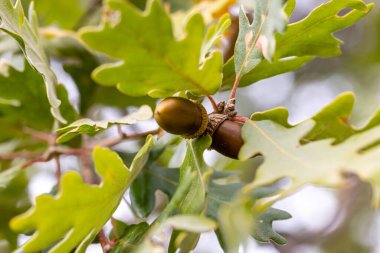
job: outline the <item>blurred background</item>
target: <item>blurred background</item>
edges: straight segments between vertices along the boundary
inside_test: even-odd
[[[365,124],[379,106],[380,96],[380,6],[375,6],[370,14],[354,25],[343,31],[337,32],[336,36],[345,42],[342,46],[342,56],[329,59],[315,59],[296,71],[264,80],[238,91],[237,104],[240,114],[248,116],[255,112],[283,106],[289,109],[291,123],[295,124],[309,118],[320,110],[342,92],[351,91],[356,94],[356,103],[350,122],[359,127]],[[341,189],[331,189],[313,186],[307,186],[289,197],[276,203],[275,207],[288,211],[294,218],[277,222],[273,226],[288,239],[288,244],[284,246],[257,243],[252,239],[240,252],[274,253],[380,253],[380,212],[371,208],[372,189],[370,185],[353,175],[345,175]],[[39,164],[29,171],[30,183],[28,187],[28,198],[33,203],[35,197],[43,193],[51,191],[55,184],[55,167],[50,163]],[[76,80],[58,56],[62,53],[53,45],[58,42],[51,41],[52,65],[60,81],[69,88],[70,98],[79,108],[84,102],[79,100],[79,91],[75,84]],[[219,155],[215,152],[207,151],[205,155],[206,161],[220,170],[232,170],[241,169],[243,174],[252,174],[259,161],[247,164],[232,161]],[[107,101],[102,105],[92,105],[86,114],[95,119],[106,119],[124,115],[127,109],[119,109],[123,106]],[[60,20],[68,17],[54,16],[54,1],[40,1],[36,0],[36,8],[43,25],[60,25]],[[97,23],[100,11],[95,3],[101,1],[80,0],[83,11],[92,11],[85,21],[73,11],[73,19],[78,16],[75,23],[67,25],[74,28],[77,23]],[[209,233],[202,236],[199,244],[194,253],[222,252],[214,233]],[[311,10],[325,1],[299,1],[290,22],[295,22],[306,16]],[[134,218],[128,204],[128,193],[126,193],[126,202],[122,202],[114,217],[133,224]],[[183,11],[192,6],[192,0],[171,0],[170,5],[172,11]],[[136,131],[153,129],[157,127],[153,120],[135,127],[124,127],[123,130],[128,133]],[[75,157],[66,157],[62,159],[63,171],[77,169],[78,162]],[[139,147],[137,142],[128,142],[120,145],[116,149],[134,151]],[[185,148],[180,145],[176,152],[176,158],[170,161],[172,166],[178,166]],[[214,96],[217,101],[228,99],[229,92],[222,92]],[[99,244],[92,244],[87,252],[101,252]],[[17,57],[11,54],[3,54],[3,59],[11,59],[14,63]],[[138,7],[143,8],[146,2],[142,0],[133,0]],[[104,133],[106,135],[117,135],[116,128]],[[4,49],[5,39],[1,39],[0,49]],[[22,235],[18,240],[21,244],[27,237]],[[211,105],[205,100],[205,105],[210,111]],[[236,14],[236,9],[230,9],[231,14]],[[29,1],[22,1],[27,6]],[[97,91],[100,99],[102,93]],[[166,199],[160,194],[159,198]],[[157,205],[158,210],[162,202]],[[111,229],[108,223],[107,230]],[[89,72],[93,69],[89,66]]]

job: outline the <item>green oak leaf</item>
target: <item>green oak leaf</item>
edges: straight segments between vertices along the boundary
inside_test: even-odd
[[[190,232],[199,233],[206,232],[214,230],[217,226],[217,224],[211,219],[204,216],[198,215],[177,215],[169,217],[164,224],[178,230],[186,231]]]
[[[116,209],[120,202],[124,193],[141,170],[148,158],[150,149],[153,144],[153,137],[149,136],[145,144],[137,154],[129,169],[125,167],[122,161],[115,152],[98,147],[94,151],[95,170],[104,179],[100,185],[89,185],[85,184],[77,172],[72,171],[63,175],[61,182],[61,189],[56,197],[47,194],[37,197],[35,206],[27,212],[11,220],[11,228],[16,231],[23,232],[38,229],[33,235],[20,249],[24,252],[36,252],[49,247],[54,246],[47,252],[68,252],[75,248],[75,252],[85,252],[86,248],[91,242]]]
[[[238,79],[245,74],[246,74],[256,67],[261,61],[264,56],[270,62],[274,54],[276,45],[275,34],[276,33],[284,31],[287,23],[287,17],[283,10],[283,0],[252,0],[253,14],[253,23],[251,24],[242,5],[239,12],[239,32],[235,47],[235,53],[234,57],[235,61],[235,71]]]
[[[147,96],[143,97],[131,97],[119,92],[115,87],[110,87],[99,85],[92,80],[91,74],[94,69],[100,65],[100,60],[87,49],[85,47],[76,37],[66,36],[64,37],[60,37],[49,40],[46,45],[47,52],[51,55],[61,60],[65,71],[71,75],[78,89],[80,96],[80,101],[79,110],[83,115],[95,105],[104,105],[123,108],[130,106],[141,106],[146,104],[154,108],[156,100]]]
[[[150,107],[145,105],[141,107],[138,111],[132,113],[119,119],[112,120],[108,120],[94,121],[90,119],[86,118],[78,120],[63,128],[57,130],[56,132],[62,135],[56,139],[57,143],[63,143],[68,141],[80,134],[87,134],[92,136],[102,131],[103,131],[111,126],[116,124],[121,125],[130,124],[134,124],[138,121],[140,121],[149,119],[154,115]]]
[[[269,208],[263,213],[258,215],[257,218],[258,222],[256,223],[252,232],[251,232],[253,237],[260,242],[264,242],[268,243],[272,241],[280,245],[286,244],[287,240],[281,235],[274,231],[272,225],[273,221],[283,220],[290,219],[291,215],[285,211],[274,208]]]
[[[256,67],[245,75],[240,80],[241,86],[247,86],[262,79],[294,70],[299,68],[315,57],[333,57],[341,54],[340,47],[341,41],[335,38],[332,34],[353,24],[368,14],[374,4],[367,4],[361,0],[332,0],[314,9],[307,17],[297,22],[288,25],[284,33],[276,35],[276,49],[272,64],[266,60],[261,61]],[[234,57],[225,64],[223,71],[223,85],[227,90],[227,87],[232,86],[235,80],[234,65]],[[289,1],[285,8],[286,12],[289,16],[294,8],[294,1]],[[341,11],[348,8],[351,10],[343,16],[338,15]]]
[[[7,188],[10,183],[11,183],[13,179],[19,175],[23,171],[18,167],[17,166],[1,171],[0,172],[0,189],[3,188]]]
[[[48,131],[53,127],[54,119],[51,115],[49,102],[46,96],[46,91],[43,79],[40,74],[33,69],[26,61],[24,64],[24,69],[21,71],[15,69],[7,63],[3,62],[1,66],[2,72],[0,76],[0,141],[23,135],[22,128],[27,127],[42,131]],[[66,119],[72,121],[78,118],[75,110],[68,99],[66,88],[59,84],[56,88],[58,98],[61,100],[61,112]]]
[[[277,41],[276,57],[280,58],[292,56],[298,56],[313,55],[321,57],[333,57],[341,54],[340,45],[343,42],[332,36],[334,32],[341,30],[355,23],[369,13],[373,6],[373,3],[367,4],[361,0],[332,0],[321,5],[315,9],[306,17],[302,20],[288,25],[286,32],[282,34],[277,35],[276,39]],[[341,16],[339,13],[346,8],[352,9],[348,12]]]
[[[203,158],[203,153],[211,144],[211,137],[207,135],[197,139],[187,140],[187,149],[185,158],[180,168],[180,172],[179,185],[191,174],[195,172],[196,176],[191,183],[191,186],[183,200],[181,205],[180,212],[186,215],[192,214],[194,215],[201,214],[207,205],[208,184],[210,176],[213,172],[211,168],[206,164]],[[172,235],[169,251],[172,251],[172,248],[180,248],[182,252],[189,252],[194,249],[199,239],[199,233],[193,233],[185,231],[181,232],[175,231]]]
[[[150,163],[147,163],[140,174],[132,184],[130,190],[131,205],[137,215],[141,217],[146,217],[151,214],[155,205],[155,192],[159,190],[166,194],[170,200],[175,192],[176,188],[178,184],[179,174],[179,169],[173,168],[161,168]]]
[[[315,121],[315,124],[311,131],[306,134],[301,140],[302,144],[319,140],[331,138],[335,140],[334,144],[342,142],[351,136],[367,130],[380,124],[380,110],[378,110],[368,122],[367,124],[361,127],[356,126],[351,123],[351,118],[354,106],[355,98],[354,94],[350,92],[345,92],[336,97],[336,99],[311,118]],[[288,112],[285,108],[279,107],[264,112],[254,113],[251,118],[255,121],[270,120],[274,121],[281,125],[289,128],[291,126],[288,122]]]
[[[172,138],[171,136],[165,135],[159,139],[159,140],[151,150],[149,159],[139,175],[132,184],[129,191],[130,195],[131,203],[132,208],[135,214],[142,218],[147,218],[152,212],[156,202],[156,196],[155,194],[158,190],[166,194],[169,200],[172,198],[179,184],[179,174],[180,176],[179,168],[165,168],[166,165],[161,163],[162,156],[174,147],[179,147],[176,145],[177,137]],[[132,156],[130,153],[119,153],[125,164],[129,164]],[[172,152],[168,155],[172,156]]]
[[[203,154],[206,149],[211,145],[211,136],[205,136],[200,138],[188,140],[187,143],[187,149],[186,153],[185,158],[180,168],[180,176],[179,180],[180,182],[191,173],[196,172],[197,177],[194,180],[188,193],[183,201],[181,208],[181,212],[184,214],[195,214],[199,213],[204,209],[206,202],[206,196],[208,191],[207,187],[209,178],[213,171],[205,162],[203,158]]]
[[[275,194],[280,190],[276,187],[272,186],[254,188],[247,196],[250,200],[243,201],[238,199],[244,195],[243,190],[245,185],[241,183],[222,184],[211,181],[209,185],[209,190],[206,215],[214,219],[218,219],[220,224],[225,224],[223,219],[227,219],[222,215],[218,215],[223,208],[225,210],[221,212],[226,212],[233,211],[233,207],[231,211],[228,206],[232,203],[237,208],[242,210],[248,207],[241,206],[242,203],[251,203],[248,208],[255,207],[255,212],[256,218],[252,220],[251,227],[247,229],[246,233],[243,237],[249,234],[253,236],[257,240],[261,242],[268,242],[272,241],[278,244],[283,244],[287,242],[281,235],[274,231],[272,225],[273,221],[288,219],[291,217],[288,213],[282,210],[270,208],[260,208],[260,204],[252,202]],[[226,243],[231,243],[221,235],[218,238],[222,247],[226,250]],[[236,213],[230,213],[229,215],[231,219],[240,219],[237,211]],[[234,233],[233,229],[226,234]],[[249,219],[253,218],[252,212],[249,217]]]
[[[266,120],[254,121],[255,116],[243,126],[242,135],[245,143],[241,149],[239,155],[240,159],[247,159],[260,152],[264,157],[264,162],[258,169],[255,180],[250,187],[255,187],[261,185],[270,183],[282,178],[290,178],[292,182],[285,194],[309,183],[331,186],[338,186],[341,181],[341,173],[346,172],[350,172],[358,174],[362,179],[367,180],[373,184],[378,192],[380,188],[380,175],[379,171],[380,153],[380,149],[378,145],[380,140],[380,126],[373,127],[363,132],[352,135],[339,144],[333,145],[334,139],[317,140],[303,145],[299,144],[302,138],[312,132],[316,124],[314,120],[308,120],[290,128],[282,125],[278,123],[278,119],[284,116],[284,110],[281,110],[282,116],[276,116],[273,122],[268,116]],[[377,204],[380,196],[377,195],[375,200]],[[323,118],[319,120],[318,124],[323,124]],[[277,113],[273,110],[272,115]]]
[[[90,0],[72,0],[58,1],[42,0],[34,1],[36,10],[39,15],[39,19],[43,25],[51,25],[49,24],[58,25],[65,29],[72,29],[76,27],[81,20],[82,16],[91,8],[95,7],[90,5],[96,5]]]
[[[119,253],[130,252],[141,242],[149,228],[149,224],[145,222],[140,222],[142,223],[127,225],[125,224],[126,226],[121,233],[121,235],[118,239],[117,243],[114,246],[110,252],[113,253]]]
[[[32,67],[38,71],[44,80],[46,88],[46,94],[51,107],[50,110],[52,115],[58,120],[63,123],[67,123],[67,119],[64,118],[59,108],[61,103],[61,102],[57,95],[56,86],[58,85],[56,76],[50,67],[48,58],[40,41],[38,31],[37,17],[32,4],[30,6],[28,20],[25,15],[20,0],[15,1],[17,2],[13,6],[13,1],[9,0],[5,0],[0,2],[0,29],[10,35],[17,41],[25,56],[25,57]]]
[[[189,91],[199,94],[214,94],[219,88],[221,83],[222,57],[221,53],[217,51],[212,51],[205,61],[200,66],[201,49],[205,32],[201,14],[194,14],[188,21],[185,27],[187,35],[180,39],[174,37],[172,24],[169,16],[158,0],[150,1],[147,10],[143,13],[136,9],[130,4],[121,0],[107,0],[108,14],[100,27],[84,27],[80,32],[81,39],[91,48],[118,60],[118,62],[105,64],[94,70],[93,76],[96,81],[105,85],[116,85],[121,92],[131,96],[141,96],[148,95],[154,97],[167,97],[179,91]]]
[[[164,235],[163,230],[166,226],[165,222],[176,211],[180,210],[183,200],[187,193],[190,189],[192,183],[196,177],[196,172],[190,172],[190,174],[179,183],[175,193],[165,208],[160,214],[157,219],[153,222],[145,236],[145,237],[141,244],[134,250],[132,252],[136,253],[155,252],[165,252],[165,245],[155,239],[160,238]]]
[[[0,246],[0,252],[10,252],[17,247],[17,239],[18,235],[11,230],[9,226],[9,222],[11,218],[24,212],[29,208],[30,204],[28,199],[27,188],[27,180],[24,173],[20,173],[15,177],[14,177],[8,182],[6,188],[0,188],[0,214],[1,212],[0,221],[0,245],[2,244],[1,241],[7,242],[4,248]],[[2,176],[0,174],[0,182]]]
[[[313,56],[306,56],[302,57],[290,57],[282,59],[274,59],[271,63],[264,59],[251,71],[244,75],[240,80],[239,87],[248,86],[258,81],[271,77],[298,69],[314,58]],[[222,89],[226,90],[230,89],[234,82],[236,77],[235,76],[234,59],[233,57],[224,65],[223,72],[223,77]]]
[[[207,57],[209,52],[212,48],[213,46],[219,42],[222,37],[223,34],[231,24],[231,20],[229,16],[229,14],[225,14],[219,19],[218,23],[213,25],[208,28],[207,33],[204,39],[201,50],[201,60],[199,61],[203,62]]]

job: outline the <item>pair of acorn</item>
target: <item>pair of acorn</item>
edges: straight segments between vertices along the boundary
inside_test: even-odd
[[[241,135],[241,130],[244,123],[243,121],[235,120],[236,113],[234,110],[234,99],[227,104],[223,101],[217,105],[217,110],[207,115],[206,109],[199,103],[180,97],[170,97],[161,101],[157,106],[155,112],[155,118],[159,126],[164,130],[172,134],[180,135],[185,138],[189,139],[208,134],[212,137],[212,143],[210,148],[215,150],[224,155],[231,158],[237,159],[240,149],[243,144],[243,141]]]

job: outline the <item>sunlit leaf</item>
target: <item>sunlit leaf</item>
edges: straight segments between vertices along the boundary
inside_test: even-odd
[[[222,37],[223,34],[230,25],[231,21],[228,14],[224,14],[219,20],[217,24],[211,26],[207,31],[206,37],[204,39],[201,50],[201,60],[199,61],[203,62],[207,57],[209,52],[215,44],[217,44]]]
[[[264,184],[270,183],[281,178],[290,178],[292,182],[289,190],[296,189],[305,184],[310,183],[332,186],[338,186],[341,181],[341,173],[346,172],[356,173],[363,179],[373,183],[378,189],[380,188],[379,165],[380,150],[378,145],[380,138],[380,126],[373,127],[363,132],[352,135],[339,144],[332,145],[335,137],[329,134],[330,139],[313,141],[301,146],[300,141],[311,132],[319,130],[321,134],[320,138],[328,137],[321,130],[322,124],[331,125],[329,117],[321,117],[323,116],[316,117],[318,126],[315,130],[316,123],[312,120],[308,120],[293,127],[280,125],[278,119],[285,117],[284,111],[274,110],[271,115],[275,117],[275,122],[268,117],[259,121],[255,121],[255,115],[252,116],[253,121],[248,121],[243,128],[242,134],[245,143],[240,152],[239,157],[243,159],[247,159],[260,152],[264,157],[264,162],[259,168],[255,180],[252,185],[252,187]],[[346,103],[346,100],[341,97],[330,107],[341,108],[341,105]],[[335,123],[331,126],[339,130],[339,125]],[[282,116],[277,114],[282,113]]]
[[[118,237],[118,241],[111,251],[111,253],[118,253],[131,252],[141,241],[144,237],[145,233],[147,232],[149,228],[149,224],[145,222],[143,222],[136,224],[126,225],[125,229],[121,232],[121,235],[119,239]]]
[[[186,177],[193,172],[196,172],[197,176],[193,182],[191,188],[186,197],[183,201],[181,208],[181,212],[185,214],[194,214],[201,212],[204,208],[205,205],[207,188],[209,177],[212,173],[212,169],[207,165],[203,159],[203,153],[211,144],[211,139],[208,135],[200,138],[187,141],[187,150],[185,158],[183,163],[180,169],[180,183]]]
[[[156,0],[151,1],[144,13],[137,10],[131,5],[124,1],[118,0],[108,0],[107,5],[108,11],[101,26],[97,27],[89,27],[81,29],[81,37],[84,42],[93,49],[119,60],[118,62],[102,65],[93,72],[94,79],[103,85],[117,85],[118,89],[124,93],[133,96],[143,96],[147,94],[153,97],[164,97],[169,96],[179,91],[184,91],[188,90],[198,94],[212,94],[217,91],[221,83],[222,56],[220,52],[213,51],[200,67],[199,63],[203,39],[205,35],[204,26],[201,15],[197,14],[192,16],[188,21],[185,27],[186,34],[185,38],[174,38],[171,21],[163,6]]]
[[[0,75],[0,99],[9,103],[0,103],[0,129],[2,133],[0,136],[0,141],[6,137],[11,138],[22,134],[22,128],[27,127],[42,131],[45,130],[50,130],[53,126],[54,119],[51,115],[49,102],[46,96],[46,91],[44,86],[44,82],[40,74],[37,72],[26,62],[23,70],[19,71],[6,63],[4,61],[1,66],[5,72]],[[60,85],[56,87],[58,97],[62,101],[61,108],[61,112],[66,119],[74,121],[77,117],[75,110],[71,105],[68,99],[68,95],[66,89]]]
[[[217,224],[212,220],[203,216],[193,215],[176,215],[178,216],[173,216],[169,218],[165,221],[165,225],[171,226],[172,227],[176,229],[190,232],[199,233],[206,232],[214,230],[217,226]]]
[[[76,247],[75,252],[85,252],[86,248],[113,213],[117,207],[125,191],[130,185],[144,165],[148,158],[149,150],[153,143],[153,137],[149,136],[145,144],[136,156],[130,168],[126,168],[122,161],[117,154],[109,150],[98,147],[94,151],[94,156],[95,168],[98,174],[102,177],[103,181],[100,185],[89,185],[84,183],[78,173],[71,171],[63,175],[61,183],[61,189],[56,197],[49,195],[42,195],[37,197],[35,206],[27,212],[15,218],[11,222],[11,226],[13,230],[21,232],[30,231],[37,228],[37,231],[21,248],[23,252],[36,252],[49,247],[54,246],[47,252],[68,252]]]
[[[276,48],[272,64],[265,60],[261,61],[256,67],[241,78],[240,82],[242,86],[246,86],[263,79],[276,75],[298,69],[316,56],[319,57],[333,57],[340,54],[340,47],[341,41],[335,38],[332,34],[337,31],[341,30],[355,23],[362,18],[367,15],[372,8],[374,4],[367,4],[361,0],[350,0],[346,1],[336,0],[332,0],[314,9],[306,18],[288,25],[284,33],[276,35]],[[235,79],[235,74],[233,70],[234,57],[224,66],[223,86],[232,86]],[[289,14],[292,13],[294,1],[290,1],[284,10]],[[343,16],[337,16],[341,11],[348,8],[352,9]]]
[[[141,97],[132,97],[120,92],[114,87],[110,87],[97,84],[91,77],[91,74],[94,69],[100,65],[100,60],[93,54],[77,39],[70,36],[64,36],[49,40],[45,47],[50,55],[62,61],[64,70],[71,75],[78,89],[80,96],[79,110],[83,115],[94,106],[99,105],[103,105],[124,108],[128,106],[141,106],[146,104],[154,108],[156,100],[147,96]]]
[[[0,245],[1,252],[11,252],[11,250],[15,249],[17,245],[17,234],[12,231],[9,226],[9,222],[11,218],[23,212],[25,212],[30,205],[27,193],[27,181],[24,173],[19,174],[15,177],[14,177],[8,182],[6,188],[0,188],[0,211],[1,215],[0,224],[0,241],[4,240],[6,242],[6,246],[3,249]]]
[[[276,39],[277,41],[276,57],[281,58],[291,56],[300,56],[313,55],[321,57],[333,57],[341,54],[340,45],[342,42],[332,35],[335,32],[341,30],[355,23],[360,19],[367,15],[373,6],[373,3],[367,4],[361,0],[347,0],[343,1],[339,0],[331,0],[314,9],[309,15],[302,20],[292,24],[288,25],[286,32],[282,34],[277,35]],[[339,13],[347,7],[351,10],[343,15]]]
[[[59,108],[61,103],[60,99],[58,98],[56,88],[57,84],[57,79],[50,67],[48,58],[45,53],[40,41],[37,28],[38,30],[37,18],[31,3],[29,10],[29,18],[27,19],[24,13],[20,0],[17,0],[14,6],[11,0],[5,0],[0,2],[0,29],[10,35],[17,41],[30,65],[38,71],[44,80],[46,87],[46,94],[51,107],[50,110],[52,114],[55,118],[63,123],[67,123],[66,119],[63,117]]]
[[[287,17],[283,10],[283,0],[254,0],[252,3],[254,12],[253,13],[253,22],[251,25],[243,7],[241,7],[239,15],[239,33],[235,47],[235,71],[238,78],[249,72],[259,64],[264,57],[269,61],[271,61],[275,51],[276,44],[275,33],[283,32],[286,26],[287,21]]]
[[[146,120],[152,117],[153,113],[149,106],[142,106],[139,110],[135,112],[121,118],[120,119],[110,120],[95,121],[86,118],[78,120],[63,128],[57,130],[57,133],[62,134],[57,140],[57,143],[62,143],[66,142],[71,139],[80,134],[94,135],[108,128],[113,125],[118,124],[126,125],[129,124],[134,124],[138,121]]]
[[[93,8],[95,7],[90,5],[96,5],[90,0],[68,0],[60,1],[40,0],[34,1],[36,10],[39,14],[39,18],[42,22],[42,24],[47,25],[51,24],[58,25],[63,28],[67,29],[71,29],[75,28],[89,9]]]

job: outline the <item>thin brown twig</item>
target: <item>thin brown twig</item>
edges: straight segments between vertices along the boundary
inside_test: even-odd
[[[35,138],[46,142],[49,143],[55,142],[56,136],[54,134],[50,134],[25,127],[23,130],[23,132]]]
[[[12,152],[10,153],[0,154],[0,160],[12,160],[18,158],[34,158],[38,156],[40,156],[45,152],[43,151],[28,151],[24,150],[22,151]]]
[[[22,169],[24,169],[30,166],[35,163],[42,162],[46,162],[50,160],[49,158],[43,157],[39,157],[28,161],[24,163],[19,167]]]
[[[98,236],[99,242],[102,248],[103,252],[103,253],[107,253],[108,252],[112,249],[112,245],[108,238],[107,238],[103,229],[101,229],[98,234]]]
[[[124,134],[121,136],[116,137],[114,138],[102,140],[103,141],[93,142],[91,145],[90,143],[91,147],[98,146],[109,147],[114,146],[126,140],[144,137],[150,135],[155,135],[159,133],[160,131],[160,129],[157,129],[149,131],[131,134]]]
[[[58,190],[60,186],[61,172],[61,168],[60,157],[59,155],[55,155],[54,158],[56,165],[56,176],[57,184],[57,188]]]

